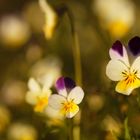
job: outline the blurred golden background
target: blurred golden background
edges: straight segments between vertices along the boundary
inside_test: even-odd
[[[126,116],[128,117],[128,123],[134,136],[134,140],[140,140],[140,110],[139,93],[140,89],[135,90],[132,95],[127,97],[115,92],[115,84],[113,83],[106,77],[105,72],[106,66],[109,60],[109,49],[116,40],[120,40],[127,46],[128,40],[134,36],[140,36],[140,0],[46,0],[47,8],[36,0],[0,0],[0,140],[66,140],[66,131],[67,131],[64,119],[59,116],[55,116],[51,111],[46,112],[45,116],[34,112],[32,106],[25,102],[25,96],[28,90],[27,83],[29,78],[32,77],[36,78],[41,83],[46,82],[51,85],[54,92],[55,92],[54,85],[56,79],[62,75],[75,79],[73,48],[72,50],[73,40],[71,32],[71,24],[68,15],[64,13],[65,5],[71,12],[76,32],[77,32],[81,52],[82,72],[83,77],[82,81],[85,94],[84,100],[81,106],[82,109],[80,118],[76,117],[75,126],[73,130],[75,140],[79,140],[79,131],[78,127],[80,127],[81,140],[117,140],[114,134],[121,138],[123,137],[125,128],[124,123]]]

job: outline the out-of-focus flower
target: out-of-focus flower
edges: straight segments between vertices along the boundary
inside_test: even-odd
[[[134,5],[133,4],[130,0],[95,0],[93,9],[99,18],[102,26],[109,31],[112,36],[117,38],[122,37],[127,33],[134,23],[135,17]]]
[[[67,117],[67,118],[71,118],[75,115],[76,115],[79,110],[78,104],[80,104],[84,96],[84,92],[83,92],[82,88],[78,87],[80,86],[75,86],[75,82],[73,81],[69,78],[65,77],[66,78],[62,77],[58,79],[56,83],[56,87],[58,91],[59,94],[54,94],[50,96],[49,101],[49,106],[59,111],[59,113],[60,113]]]
[[[0,133],[2,133],[6,128],[10,121],[10,113],[8,109],[3,106],[0,105]]]
[[[49,88],[47,85],[43,85],[43,87],[41,87],[37,81],[33,78],[30,78],[28,82],[29,91],[27,92],[26,96],[26,100],[29,104],[34,105],[34,111],[39,112],[44,112],[44,111],[48,105],[48,99],[51,94],[50,86]]]
[[[52,87],[56,81],[61,75],[61,63],[58,58],[51,56],[49,56],[45,59],[43,59],[34,64],[31,69],[30,72],[31,77],[35,77],[37,80],[38,81],[43,85],[45,84],[46,85],[49,87]]]
[[[55,28],[57,24],[57,14],[56,13],[46,0],[39,0],[39,4],[42,10],[45,14],[45,18],[46,18],[45,24],[43,28],[45,35],[45,36],[47,39],[51,39],[53,35]]]
[[[42,27],[45,20],[44,19],[43,13],[42,12],[38,3],[38,1],[34,1],[30,2],[24,7],[23,12],[23,16],[25,20],[26,20],[33,32],[40,32],[38,33],[42,32]]]
[[[102,96],[94,94],[95,95],[88,96],[88,102],[90,109],[96,112],[102,109],[102,108],[104,104],[104,100]]]
[[[8,47],[15,48],[21,47],[24,43],[26,43],[30,36],[30,31],[28,26],[24,20],[19,18],[15,16],[5,16],[7,17],[3,17],[0,22],[0,35],[2,43]]]
[[[24,98],[25,100],[25,95],[27,88],[26,90],[26,86],[24,82],[22,81],[14,80],[10,80],[6,82],[5,83],[2,89],[2,98],[5,103],[11,106],[17,106],[21,104],[25,101]]]
[[[11,125],[8,131],[8,137],[7,135],[8,139],[9,140],[37,140],[37,133],[36,129],[32,126],[28,124],[19,123],[15,123]]]
[[[118,137],[121,133],[122,125],[120,122],[121,121],[116,120],[112,117],[110,116],[106,116],[103,121],[102,124],[102,128],[107,131],[112,133],[113,134],[117,135]]]
[[[127,52],[125,47],[122,45],[120,41],[116,41],[113,45],[109,52],[111,59],[107,65],[106,71],[106,75],[112,80],[115,81],[119,81],[116,87],[116,91],[125,95],[130,95],[133,89],[140,87],[140,56],[138,56],[140,53],[140,39],[139,37],[135,37],[131,39],[128,44],[129,50],[132,55],[136,57],[133,63],[130,65]]]

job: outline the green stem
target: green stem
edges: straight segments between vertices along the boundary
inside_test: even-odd
[[[67,120],[68,124],[68,140],[73,140],[73,123],[72,119],[69,119]]]
[[[131,140],[131,138],[128,125],[128,118],[126,118],[124,122],[125,132],[125,140]]]
[[[80,86],[82,86],[82,75],[81,60],[80,47],[77,33],[75,29],[74,22],[72,14],[68,8],[67,10],[67,14],[69,18],[70,22],[71,30],[73,41],[72,49],[73,53],[74,64],[75,72],[75,77],[76,83]]]
[[[75,63],[75,73],[76,81],[79,86],[82,86],[82,74],[81,63],[81,59],[80,50],[78,38],[76,31],[73,36],[74,40],[75,47],[74,45],[73,48],[73,52]]]

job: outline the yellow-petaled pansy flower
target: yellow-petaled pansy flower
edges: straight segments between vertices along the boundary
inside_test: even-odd
[[[48,105],[48,99],[51,94],[51,92],[50,87],[46,86],[45,85],[41,87],[41,85],[39,85],[39,84],[34,78],[30,78],[28,82],[28,86],[29,90],[26,95],[26,101],[30,104],[34,106],[34,111],[37,112],[41,112],[45,111],[45,110]]]
[[[45,36],[47,39],[51,39],[53,35],[55,28],[57,24],[57,18],[58,18],[56,13],[54,9],[49,4],[46,0],[39,0],[39,4],[41,8],[45,15],[45,23],[43,29]]]
[[[111,59],[107,65],[106,70],[106,74],[111,80],[115,81],[119,81],[116,86],[116,91],[125,95],[130,95],[133,89],[140,87],[140,55],[139,57],[140,51],[140,38],[136,36],[129,41],[128,46],[128,50],[131,56],[132,55],[134,59],[135,57],[134,62],[133,60],[131,64],[130,61],[128,58],[128,54],[126,48],[122,45],[120,41],[116,41],[113,45],[111,49],[109,51],[110,57]]]
[[[73,82],[70,78],[66,77],[62,77],[58,79],[56,83],[56,88],[58,92],[58,94],[54,94],[50,96],[49,101],[49,106],[55,109],[56,110],[58,110],[60,114],[64,114],[63,115],[68,118],[72,118],[75,114],[76,115],[79,110],[78,104],[80,104],[84,96],[84,93],[81,87],[77,86],[75,86],[74,80]]]

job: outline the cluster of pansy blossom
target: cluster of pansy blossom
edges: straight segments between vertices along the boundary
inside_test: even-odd
[[[28,84],[29,90],[27,93],[26,97],[26,101],[31,104],[34,105],[34,110],[37,112],[43,112],[46,110],[47,112],[47,108],[51,108],[57,112],[59,114],[68,118],[72,118],[75,114],[76,115],[79,110],[78,103],[79,105],[84,96],[84,93],[81,87],[77,86],[73,80],[67,77],[60,77],[56,82],[56,88],[58,92],[58,94],[51,94],[51,92],[50,87],[45,86],[45,84],[41,89],[41,87],[37,81],[33,78],[30,78]]]
[[[30,78],[28,82],[28,86],[29,90],[26,95],[26,101],[30,104],[34,106],[34,111],[37,112],[44,112],[44,111],[48,105],[48,101],[49,97],[51,94],[52,93],[50,87],[49,87],[45,85],[41,86],[34,78]]]
[[[84,93],[81,87],[77,86],[76,86],[74,81],[67,77],[61,77],[57,80],[56,84],[56,88],[58,92],[58,94],[54,94],[50,96],[49,101],[49,106],[50,106],[55,109],[57,110],[66,117],[68,118],[72,118],[75,114],[76,115],[79,110],[78,104],[80,104],[83,99],[84,95]]]
[[[113,45],[111,49],[110,47],[109,54],[111,59],[107,65],[106,70],[106,74],[111,80],[115,81],[119,81],[116,86],[116,91],[125,95],[130,95],[133,90],[134,89],[140,87],[140,55],[139,57],[140,51],[140,37],[137,37],[137,36],[133,38],[128,42],[128,46],[129,47],[125,48],[120,41],[116,41]],[[128,53],[130,57],[131,55],[131,61],[130,60],[128,57]],[[131,63],[129,62],[133,62]]]

